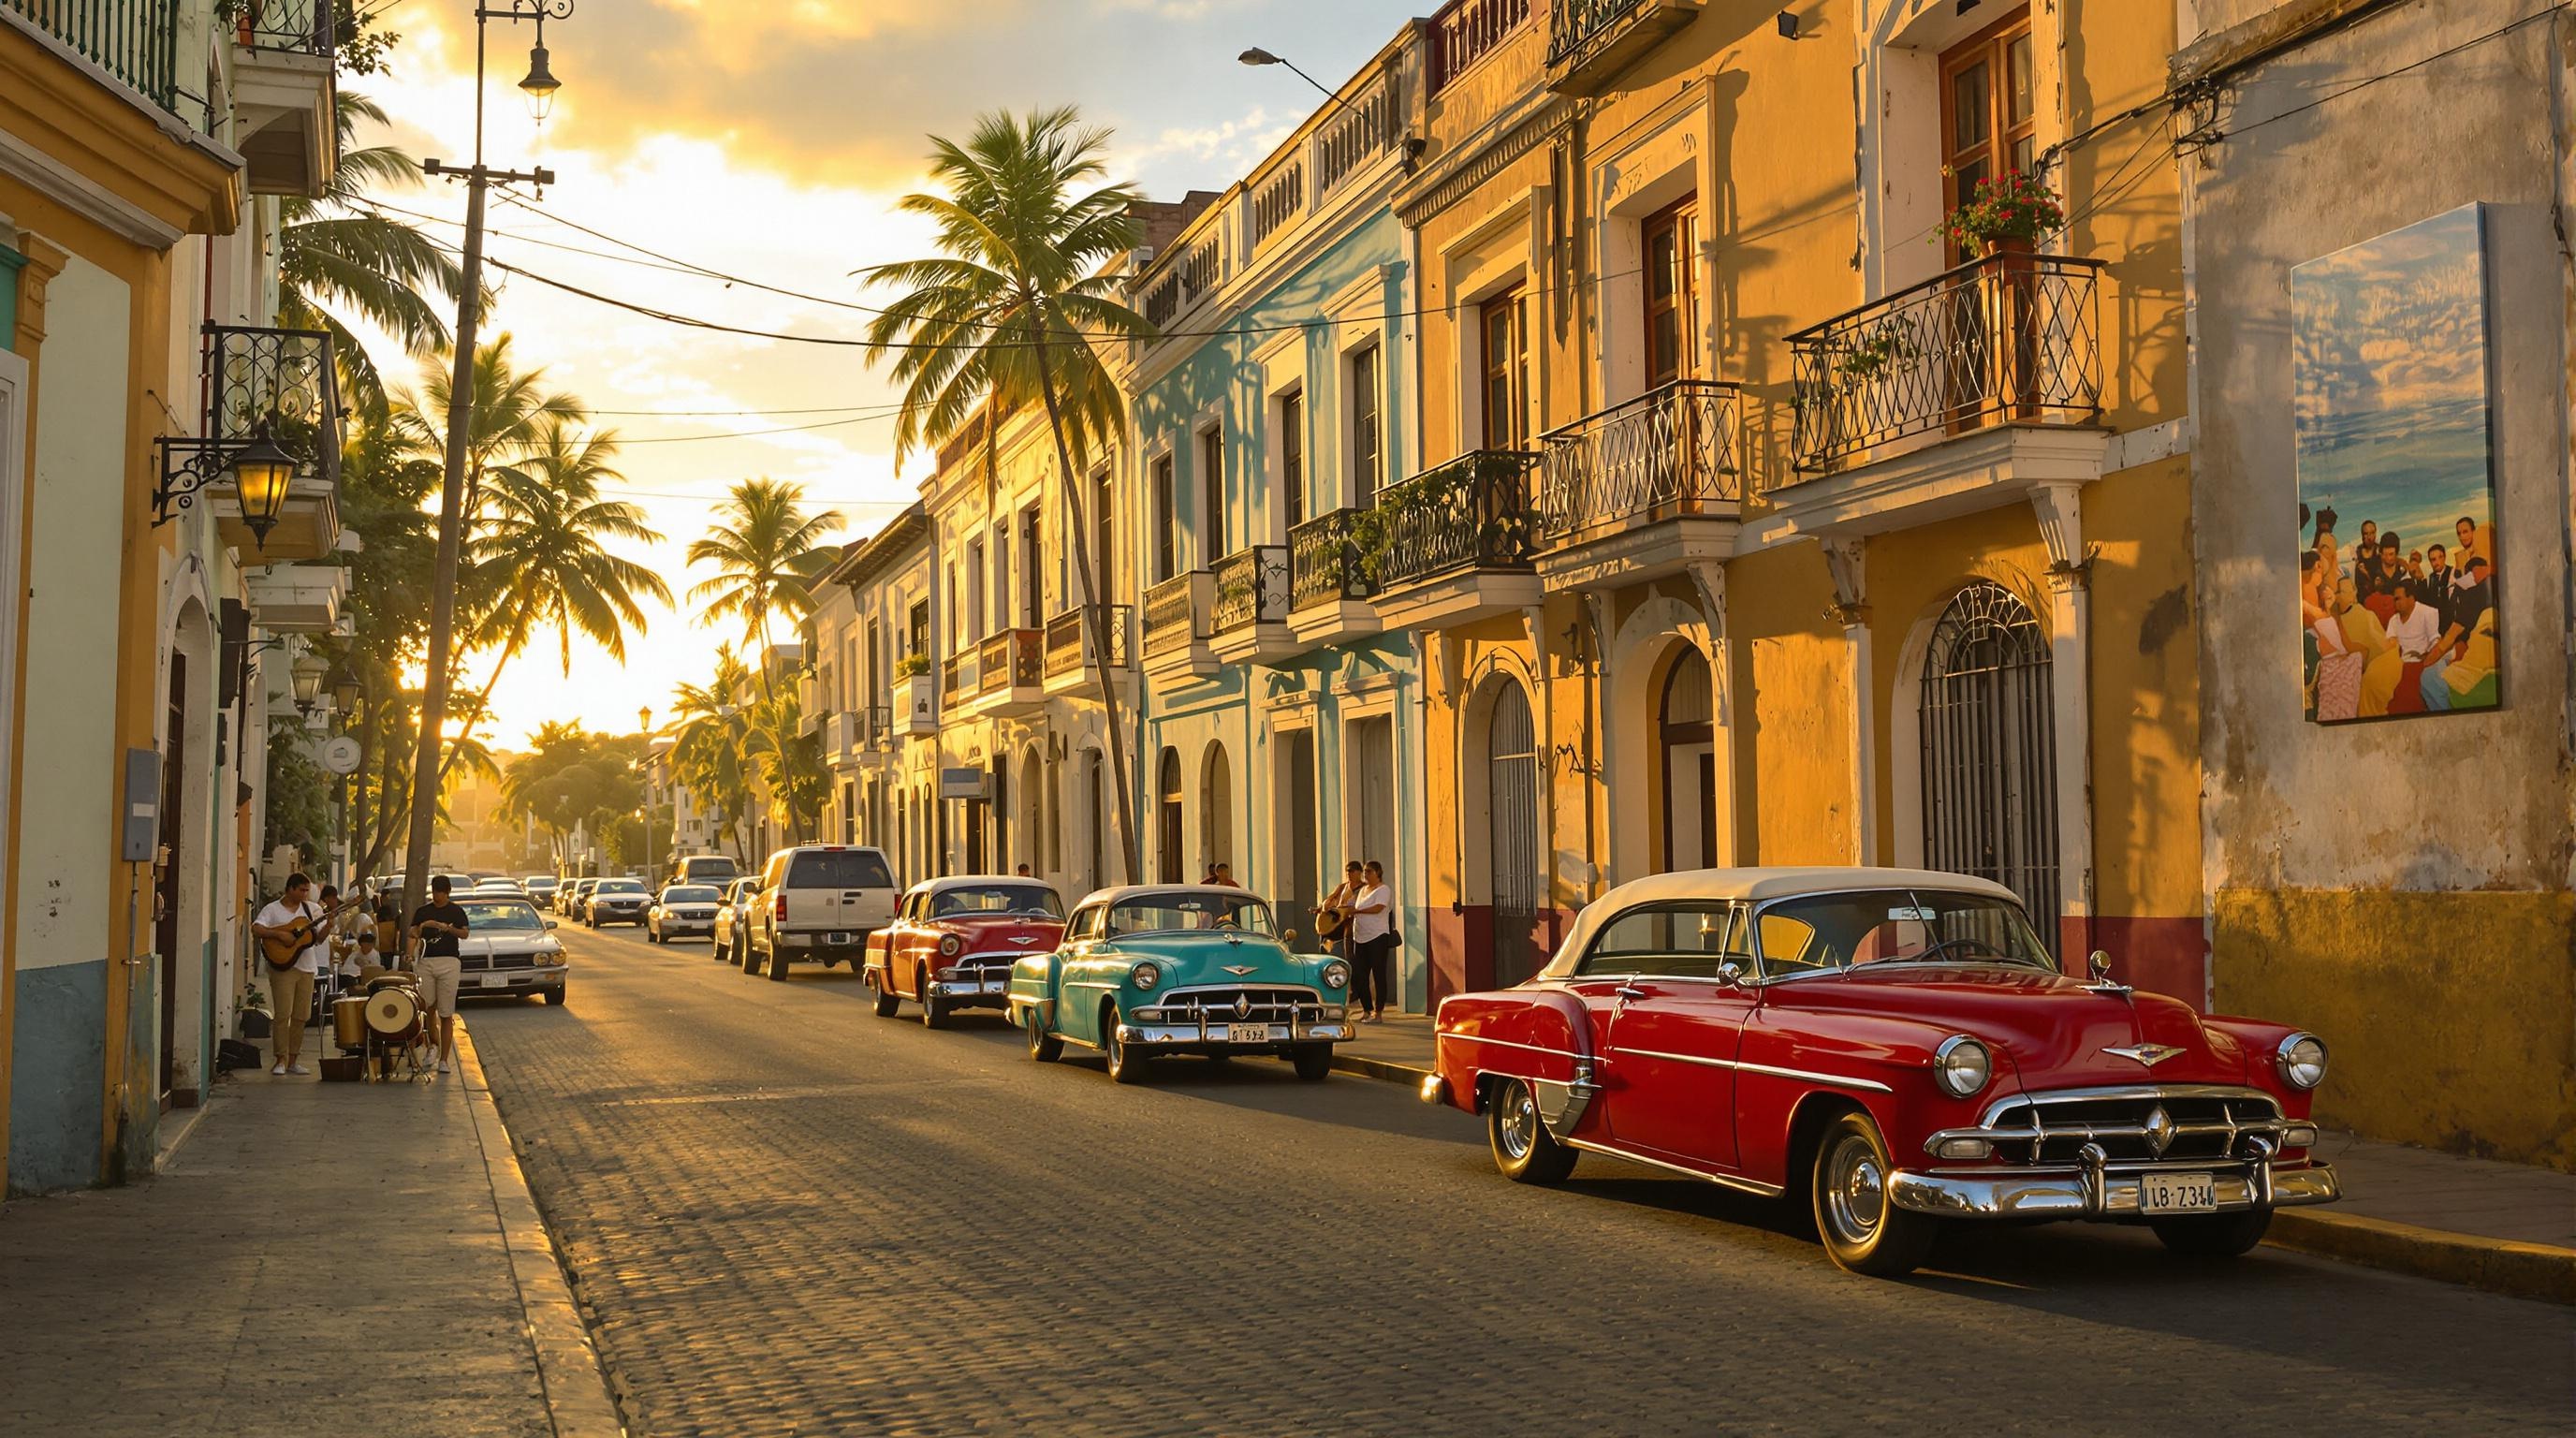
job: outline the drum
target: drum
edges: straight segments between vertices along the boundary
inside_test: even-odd
[[[366,998],[356,995],[344,995],[333,1002],[331,1009],[332,1029],[336,1045],[344,1051],[359,1049],[364,1045],[368,1029],[365,1013]]]
[[[415,989],[403,986],[388,986],[377,989],[365,999],[364,1015],[367,1028],[378,1040],[396,1043],[406,1042],[417,1036],[421,1027],[421,1010]]]

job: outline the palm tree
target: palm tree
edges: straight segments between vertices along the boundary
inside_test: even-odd
[[[489,471],[485,513],[467,548],[479,606],[466,625],[467,648],[493,654],[493,665],[471,709],[479,713],[506,666],[540,626],[557,630],[561,671],[569,676],[571,640],[577,632],[623,664],[626,632],[648,627],[638,596],[669,603],[669,588],[652,568],[609,552],[603,540],[651,543],[661,538],[635,503],[601,498],[600,484],[620,477],[610,463],[617,450],[613,432],[580,435],[566,420],[553,417],[517,464]]]
[[[1116,689],[1106,671],[1109,643],[1105,597],[1097,593],[1077,457],[1104,451],[1122,430],[1123,404],[1092,341],[1150,337],[1155,327],[1117,298],[1121,281],[1106,268],[1140,242],[1129,212],[1136,196],[1126,184],[1102,184],[1107,131],[1079,126],[1074,109],[1034,111],[1024,122],[1003,111],[982,118],[964,146],[934,136],[932,175],[949,193],[906,195],[899,208],[932,220],[940,255],[864,269],[863,281],[904,290],[869,327],[872,352],[906,386],[897,435],[897,455],[953,434],[988,399],[1007,405],[1040,400],[1049,419],[1091,644],[1093,676],[1103,700],[1110,753],[1127,753]],[[1112,763],[1119,831],[1127,875],[1140,873],[1128,768]]]
[[[775,694],[751,706],[746,716],[747,730],[743,746],[769,796],[771,812],[797,843],[804,843],[829,794],[829,779],[822,764],[819,736],[802,732],[802,705],[797,695],[791,691]]]
[[[474,361],[473,412],[467,417],[465,514],[470,520],[480,516],[484,482],[491,472],[530,452],[553,421],[585,422],[587,409],[572,395],[546,390],[544,368],[520,371],[513,362],[511,334],[504,332],[478,346]],[[406,425],[442,454],[452,397],[452,374],[445,365],[424,366],[421,392]]]
[[[771,617],[782,612],[799,619],[812,610],[811,584],[838,556],[825,537],[844,522],[836,509],[808,516],[802,509],[803,489],[795,483],[756,478],[738,482],[717,512],[707,534],[690,545],[685,558],[690,565],[710,564],[717,572],[691,589],[689,598],[704,602],[704,618],[739,617],[747,639],[759,645],[755,669],[764,695],[775,697],[768,656]]]
[[[727,645],[720,648],[711,682],[704,686],[682,682],[675,691],[674,770],[680,780],[712,814],[732,839],[737,858],[749,862],[740,825],[750,799],[742,762],[749,739],[749,720],[739,701],[752,682],[749,670]]]
[[[289,197],[281,202],[278,248],[280,325],[328,331],[359,413],[381,415],[387,404],[380,370],[356,338],[324,305],[338,305],[386,331],[415,356],[426,357],[448,345],[449,327],[429,293],[454,294],[462,273],[446,248],[409,223],[365,206],[368,190],[418,187],[421,172],[413,156],[394,146],[359,147],[352,143],[360,123],[388,124],[386,112],[361,94],[344,89],[336,92],[334,117],[340,157],[322,198]]]

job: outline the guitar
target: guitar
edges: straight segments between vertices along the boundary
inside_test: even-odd
[[[1316,936],[1319,941],[1330,940],[1339,936],[1349,925],[1351,917],[1347,910],[1332,905],[1316,909]]]
[[[259,941],[263,955],[272,970],[282,971],[294,968],[301,952],[312,945],[317,931],[350,901],[341,898],[325,905],[318,915],[300,917],[277,935],[261,935]]]

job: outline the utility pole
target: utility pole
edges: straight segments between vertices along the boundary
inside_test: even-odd
[[[455,598],[465,517],[462,511],[472,413],[487,189],[494,182],[552,183],[553,173],[541,168],[525,172],[489,169],[484,162],[483,84],[488,20],[533,21],[537,27],[528,76],[519,83],[541,121],[559,85],[551,73],[543,28],[546,20],[568,18],[575,0],[508,0],[504,5],[476,7],[475,141],[473,163],[461,170],[430,158],[422,167],[428,175],[462,176],[469,189],[465,229],[428,646],[417,735],[401,914],[414,914],[424,901],[438,809],[442,741],[454,641]]]

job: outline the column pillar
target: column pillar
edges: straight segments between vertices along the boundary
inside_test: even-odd
[[[1587,618],[1591,628],[1596,696],[1594,712],[1589,718],[1596,736],[1596,771],[1590,778],[1608,795],[1617,792],[1611,787],[1618,775],[1616,725],[1612,717],[1612,596],[1607,590],[1593,589],[1584,592]],[[1615,823],[1605,811],[1599,851],[1586,856],[1592,868],[1589,894],[1595,895],[1627,877],[1615,862],[1620,850]],[[1594,803],[1594,796],[1587,791],[1586,805]]]
[[[1866,865],[1877,862],[1874,742],[1875,722],[1873,663],[1866,585],[1866,540],[1830,537],[1820,541],[1835,593],[1833,615],[1843,628],[1851,677],[1851,721],[1850,740],[1854,789],[1852,840],[1853,863]]]
[[[2089,557],[2082,539],[2080,484],[2068,482],[2039,484],[2030,495],[2049,558],[2052,721],[2057,772],[2054,798],[2059,841],[2061,951],[2088,950],[2092,947],[2095,894],[2092,823],[2092,776],[2089,707]]]
[[[1706,627],[1712,679],[1712,721],[1715,755],[1716,852],[1711,856],[1714,866],[1732,867],[1741,862],[1737,796],[1732,661],[1726,614],[1726,571],[1722,562],[1702,559],[1691,564],[1688,571],[1699,596]]]
[[[1522,615],[1531,651],[1533,673],[1536,683],[1535,758],[1541,789],[1538,815],[1540,832],[1542,898],[1552,912],[1557,903],[1556,884],[1558,865],[1555,818],[1558,749],[1553,721],[1553,678],[1544,604],[1524,607]]]

